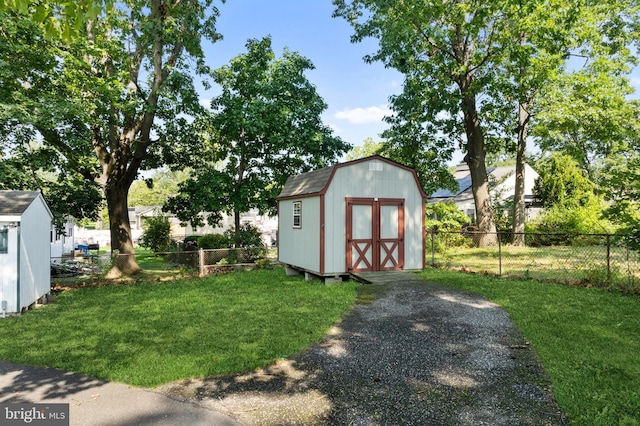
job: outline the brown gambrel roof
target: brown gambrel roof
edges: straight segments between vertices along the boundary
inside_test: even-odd
[[[7,215],[5,216],[13,215],[18,216],[23,214],[24,212],[38,196],[40,193],[36,191],[22,191],[0,190],[0,215]]]
[[[277,198],[280,199],[295,196],[301,196],[317,194],[323,191],[331,179],[335,165],[309,172],[294,176],[290,176],[287,180],[283,189]]]
[[[367,157],[335,165],[309,172],[294,176],[290,176],[287,180],[283,189],[277,198],[277,200],[295,197],[318,195],[324,192],[327,188],[337,168],[348,166],[356,163],[373,160],[378,160],[411,171],[413,174],[417,185],[425,198],[426,196],[419,182],[416,174],[414,170],[408,167],[378,155]]]

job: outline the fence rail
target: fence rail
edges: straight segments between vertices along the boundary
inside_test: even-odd
[[[511,240],[512,232],[499,232],[494,234],[463,230],[455,232],[449,231],[427,230],[427,262],[437,266],[443,266],[468,271],[520,278],[528,278],[574,284],[603,287],[613,286],[629,292],[640,292],[640,254],[629,246],[629,236],[606,234],[544,234],[524,233],[525,246],[515,246],[506,242]],[[497,245],[485,248],[475,248],[473,242],[486,235],[493,236],[492,240],[497,240]]]

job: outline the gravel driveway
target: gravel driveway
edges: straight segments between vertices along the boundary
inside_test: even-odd
[[[365,285],[358,304],[328,333],[324,340],[298,355],[261,370],[245,374],[177,382],[161,387],[159,391],[177,397],[186,398],[229,415],[243,424],[270,425],[323,425],[327,424],[378,425],[561,425],[566,423],[550,395],[550,383],[534,353],[503,310],[480,296],[464,293],[419,279],[414,275],[404,273],[393,276],[392,282]]]

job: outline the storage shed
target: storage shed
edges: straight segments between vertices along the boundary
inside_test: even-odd
[[[50,235],[52,215],[43,197],[39,192],[31,191],[0,191],[0,299],[2,314],[19,312],[50,293]]]
[[[425,268],[425,249],[424,208],[426,196],[413,169],[377,155],[339,164],[289,178],[278,198],[278,251],[279,261],[287,266],[290,272],[297,270],[331,280],[340,280],[354,272],[369,272],[391,270],[417,270]]]

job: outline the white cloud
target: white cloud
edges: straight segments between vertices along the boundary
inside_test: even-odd
[[[199,101],[200,105],[201,105],[207,108],[210,108],[211,104],[211,99],[200,99]]]
[[[381,121],[384,116],[390,115],[393,113],[386,104],[381,106],[373,106],[365,108],[361,108],[345,109],[337,112],[334,116],[337,119],[346,120],[351,124],[362,124]]]

